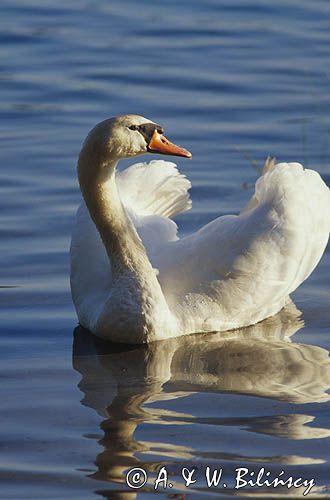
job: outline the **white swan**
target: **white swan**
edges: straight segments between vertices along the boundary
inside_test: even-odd
[[[116,172],[117,161],[150,152],[191,157],[189,152],[167,141],[160,126],[140,116],[124,115],[101,122],[89,134],[83,145],[78,162],[78,176],[84,200],[79,209],[71,246],[71,289],[80,324],[101,338],[124,343],[144,343],[198,332],[223,331],[254,324],[278,312],[285,304],[289,295],[307,278],[320,260],[328,241],[330,226],[330,194],[328,188],[315,171],[305,169],[297,163],[271,165],[257,182],[254,195],[246,208],[238,215],[220,217],[193,234],[181,239],[177,238],[177,228],[171,217],[190,208],[188,192],[191,183],[178,172],[174,164],[163,161],[136,164],[121,172]]]

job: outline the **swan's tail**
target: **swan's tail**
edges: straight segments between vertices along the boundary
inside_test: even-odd
[[[266,174],[269,171],[276,165],[276,158],[274,157],[268,156],[265,161],[262,171],[262,175]]]
[[[117,173],[117,184],[121,199],[125,206],[131,209],[137,214],[142,216],[151,215],[158,215],[170,218],[191,208],[191,202],[188,191],[191,186],[190,181],[183,175],[179,173],[175,164],[171,162],[160,160],[156,160],[149,163],[138,163],[131,166],[125,170]]]

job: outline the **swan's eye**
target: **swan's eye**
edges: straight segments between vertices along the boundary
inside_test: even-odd
[[[139,127],[136,125],[132,125],[128,127],[130,130],[138,130]]]

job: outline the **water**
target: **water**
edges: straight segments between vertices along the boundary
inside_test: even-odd
[[[314,496],[326,497],[329,486],[329,336],[329,250],[312,276],[292,297],[304,320],[294,308],[267,322],[226,336],[197,337],[122,351],[111,349],[78,330],[69,292],[68,248],[74,213],[80,197],[75,176],[75,161],[85,134],[95,123],[107,117],[128,112],[142,114],[164,125],[169,137],[195,153],[192,162],[178,161],[180,168],[192,181],[193,211],[177,218],[183,233],[194,230],[217,215],[238,211],[249,197],[259,169],[268,153],[282,160],[295,160],[317,169],[330,182],[330,151],[329,44],[330,4],[325,0],[280,0],[274,6],[265,0],[206,0],[202,2],[98,1],[3,0],[1,7],[0,107],[1,169],[0,173],[1,287],[1,444],[0,455],[1,499],[109,498],[142,500],[160,494],[167,498],[188,498],[180,468],[196,468],[195,498],[233,496],[266,497],[275,492],[270,488],[234,490],[234,468],[247,466],[252,472],[264,467],[275,477],[283,468],[287,476],[315,478]],[[128,468],[143,467],[151,478],[142,491],[130,490],[122,481]],[[207,489],[202,474],[206,466],[223,469],[227,488]],[[158,466],[166,464],[174,488],[154,493],[153,483]],[[303,492],[290,490],[287,494],[301,496]],[[295,334],[289,343],[280,339]]]

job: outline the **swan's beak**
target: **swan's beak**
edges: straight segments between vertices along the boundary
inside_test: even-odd
[[[187,150],[170,142],[164,135],[155,130],[152,136],[151,140],[148,145],[148,152],[155,153],[167,155],[184,157],[188,158],[192,158],[192,154]]]

